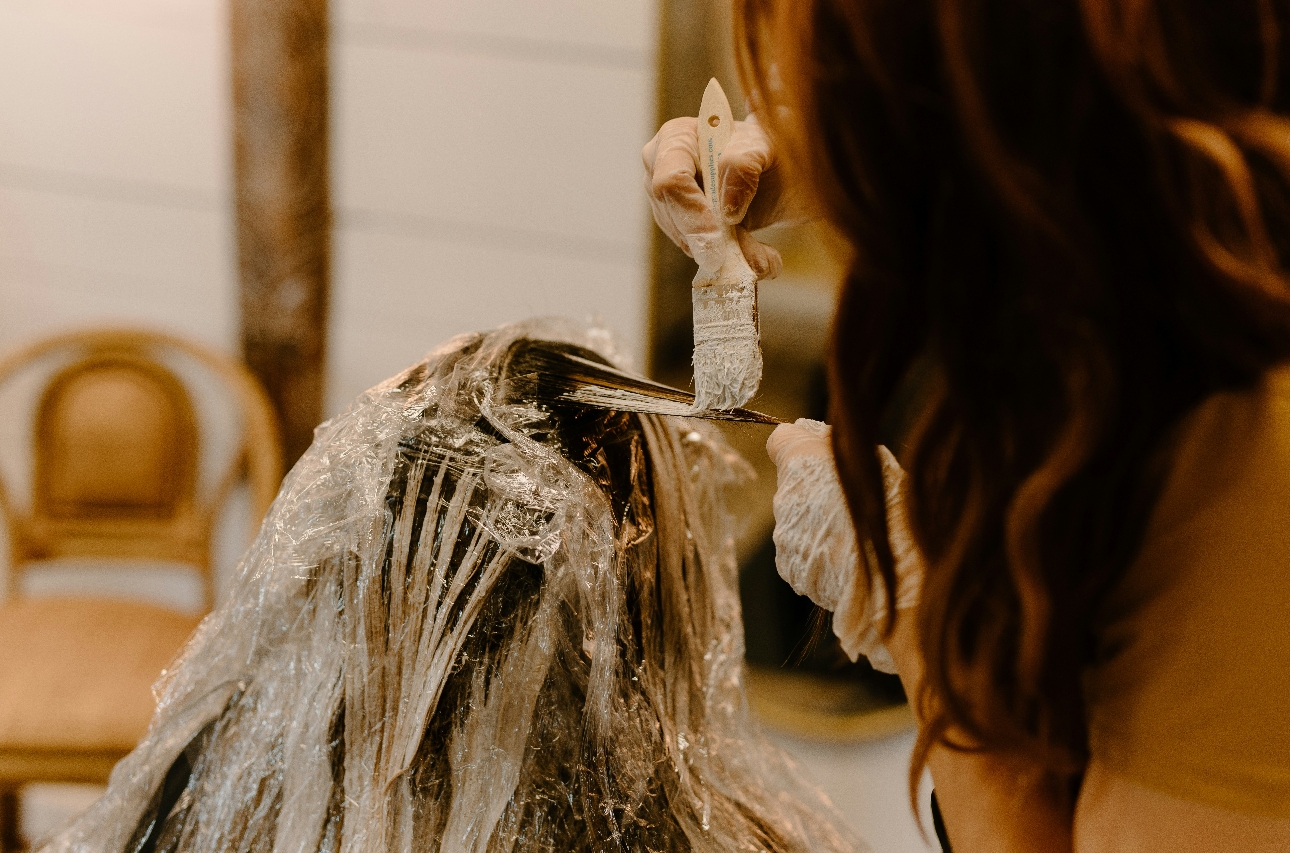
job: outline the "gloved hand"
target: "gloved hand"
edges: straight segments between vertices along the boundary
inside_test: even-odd
[[[775,278],[783,267],[779,251],[754,239],[749,232],[775,224],[784,224],[804,218],[798,194],[790,191],[773,145],[753,115],[747,121],[738,121],[718,164],[718,179],[722,192],[721,202],[725,224],[734,225],[745,258],[759,278]],[[645,184],[656,224],[703,269],[720,267],[721,256],[706,257],[708,252],[719,252],[722,223],[714,215],[703,189],[695,117],[684,117],[667,121],[641,152],[645,168]]]
[[[795,590],[834,614],[833,627],[845,652],[854,660],[864,654],[879,671],[895,672],[895,665],[879,637],[887,606],[886,588],[880,581],[871,585],[867,574],[861,569],[855,532],[837,474],[830,439],[831,427],[819,422],[800,418],[795,424],[778,426],[767,441],[767,451],[777,468],[778,484],[774,500],[776,563],[780,574]],[[897,577],[897,609],[908,609],[917,604],[923,571],[922,561],[908,529],[903,500],[904,472],[886,447],[879,447],[885,486],[889,534]]]

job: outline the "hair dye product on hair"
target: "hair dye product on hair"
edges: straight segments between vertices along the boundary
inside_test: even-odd
[[[787,757],[760,737],[742,688],[743,640],[731,530],[722,492],[745,476],[745,465],[706,424],[682,419],[540,404],[499,394],[500,369],[517,346],[575,346],[590,357],[614,361],[604,334],[548,321],[455,338],[416,366],[362,395],[346,413],[320,426],[313,445],[288,476],[224,603],[208,617],[158,686],[159,707],[146,739],[116,768],[105,797],[43,848],[50,851],[220,851],[451,851],[455,853],[642,850],[851,851],[867,849],[847,832],[823,796],[801,780]]]

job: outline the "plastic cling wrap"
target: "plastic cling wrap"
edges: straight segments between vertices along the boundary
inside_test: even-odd
[[[104,798],[43,848],[52,851],[198,851],[535,853],[542,851],[836,851],[865,849],[844,831],[830,806],[751,723],[742,685],[743,648],[733,549],[722,491],[745,475],[743,464],[707,426],[677,419],[558,408],[507,396],[506,364],[519,347],[564,347],[613,361],[602,334],[547,321],[454,339],[423,362],[361,396],[347,413],[319,427],[313,445],[287,478],[223,605],[208,617],[158,685],[158,709],[146,738],[115,770]]]

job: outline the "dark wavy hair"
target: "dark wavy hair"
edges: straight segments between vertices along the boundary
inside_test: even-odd
[[[929,563],[917,619],[926,672],[918,703],[926,722],[911,770],[911,787],[935,744],[1010,754],[1076,783],[1088,756],[1080,673],[1091,662],[1093,625],[1099,604],[1134,559],[1167,468],[1171,431],[1200,400],[1216,391],[1252,385],[1269,366],[1290,358],[1290,54],[1287,50],[1288,3],[1270,0],[736,0],[741,72],[772,137],[813,188],[826,216],[856,249],[838,304],[830,361],[835,453],[857,532],[874,543],[867,570],[895,588],[879,465],[874,452],[880,423],[913,375],[929,376],[917,425],[898,453],[910,474],[913,531]]]

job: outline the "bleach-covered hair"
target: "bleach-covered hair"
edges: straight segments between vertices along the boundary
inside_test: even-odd
[[[606,335],[577,327],[541,321],[455,339],[409,370],[362,395],[346,413],[319,427],[312,447],[294,468],[242,563],[226,601],[207,618],[159,685],[159,708],[146,738],[115,770],[105,797],[43,849],[140,853],[287,853],[395,851],[534,853],[541,851],[852,851],[866,848],[848,835],[823,796],[800,780],[787,758],[758,735],[742,688],[743,642],[731,524],[722,492],[745,477],[746,466],[707,425],[680,419],[599,411],[508,397],[507,365],[523,347],[559,347],[612,363]]]

